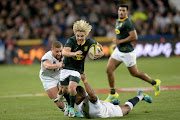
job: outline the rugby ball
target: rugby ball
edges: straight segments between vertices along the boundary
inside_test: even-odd
[[[94,59],[94,56],[99,53],[100,49],[100,47],[98,45],[94,44],[90,46],[88,53],[88,55],[90,59]]]

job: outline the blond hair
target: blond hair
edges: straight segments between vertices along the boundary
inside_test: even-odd
[[[84,20],[78,20],[80,21],[76,21],[73,26],[74,35],[75,34],[78,32],[84,32],[86,36],[87,35],[88,35],[92,28],[92,26]]]
[[[62,43],[58,41],[54,41],[52,44],[52,48],[62,48],[63,47]]]

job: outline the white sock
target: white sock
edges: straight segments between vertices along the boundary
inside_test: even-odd
[[[133,104],[130,102],[128,101],[124,104],[127,105],[132,109],[133,109]]]
[[[143,96],[145,95],[141,94],[136,97],[140,98],[138,99],[141,100],[145,97]]]

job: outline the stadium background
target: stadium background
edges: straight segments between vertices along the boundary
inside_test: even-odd
[[[130,98],[131,98],[137,94],[135,92],[141,89],[145,90],[153,99],[153,104],[147,104],[143,102],[139,103],[129,115],[121,119],[135,120],[144,119],[148,120],[157,119],[179,119],[180,105],[180,93],[178,89],[180,88],[180,56],[180,0],[0,0],[0,120],[42,120],[46,120],[69,119],[63,115],[49,99],[45,93],[41,82],[38,76],[40,68],[40,60],[44,53],[50,49],[50,46],[53,40],[59,40],[64,44],[68,38],[73,35],[72,26],[74,21],[81,19],[87,20],[93,27],[89,37],[93,38],[104,45],[105,55],[102,59],[96,61],[90,60],[86,61],[85,69],[89,82],[96,90],[101,89],[108,91],[109,87],[105,70],[109,56],[111,52],[111,45],[113,37],[115,37],[114,28],[115,21],[117,18],[117,12],[118,6],[122,3],[129,4],[129,16],[133,21],[137,31],[139,39],[134,43],[137,54],[137,61],[139,69],[147,73],[154,78],[159,78],[162,82],[162,90],[160,96],[156,97],[155,98],[154,93],[148,84],[130,75],[124,64],[115,71],[116,83],[116,88],[119,90],[123,90],[125,91],[120,93],[121,106]],[[107,92],[103,92],[106,94],[98,94],[99,98],[103,100],[107,97]],[[117,118],[107,118],[112,120]],[[83,85],[81,81],[79,85]]]
[[[1,0],[0,3],[0,51],[1,51],[0,58],[0,62],[10,64],[10,63],[31,64],[40,60],[40,59],[45,52],[50,49],[50,46],[53,40],[59,40],[64,44],[68,38],[73,35],[72,26],[75,20],[84,19],[88,21],[93,27],[89,37],[93,38],[104,45],[105,55],[108,57],[111,51],[110,46],[113,37],[115,37],[114,27],[115,21],[118,18],[117,13],[118,6],[122,3],[129,5],[129,16],[133,21],[137,31],[139,39],[134,44],[136,47],[137,57],[144,56],[149,56],[153,57],[163,55],[166,57],[170,57],[172,55],[180,55],[180,21],[179,2],[176,0],[128,0],[66,0]]]

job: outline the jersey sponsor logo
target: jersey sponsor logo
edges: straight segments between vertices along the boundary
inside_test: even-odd
[[[88,46],[84,46],[84,51],[87,51],[88,50]]]
[[[71,57],[75,60],[81,60],[86,56],[82,55],[79,55]]]
[[[116,34],[120,34],[120,30],[116,28],[115,30]]]

